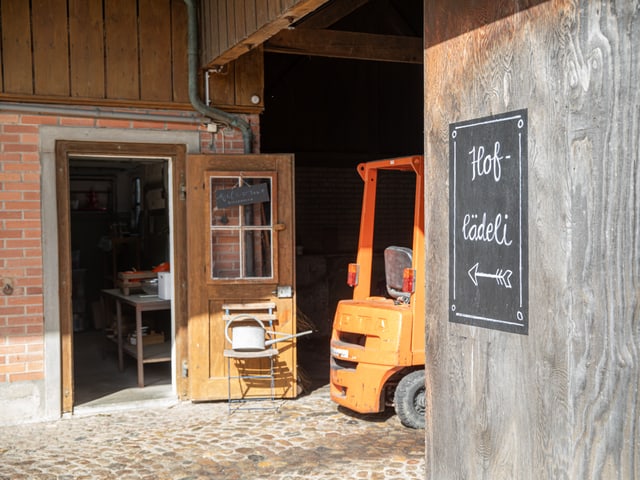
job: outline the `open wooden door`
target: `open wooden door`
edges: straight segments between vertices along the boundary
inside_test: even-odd
[[[194,401],[227,399],[229,389],[227,360],[223,355],[225,348],[230,348],[225,337],[226,324],[223,318],[223,306],[273,303],[275,307],[274,329],[285,334],[296,334],[295,296],[294,207],[293,157],[289,155],[190,155],[187,160],[187,225],[189,298],[188,302],[189,374],[190,398]],[[279,353],[275,360],[276,396],[280,398],[294,398],[297,393],[296,339],[276,343]],[[235,379],[231,383],[231,397],[269,395],[270,382]],[[269,372],[269,359],[231,360],[231,377],[253,373],[259,376]]]

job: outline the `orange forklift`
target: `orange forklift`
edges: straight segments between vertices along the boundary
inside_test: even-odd
[[[356,263],[349,264],[347,283],[353,287],[353,298],[338,303],[333,325],[331,341],[330,389],[331,399],[342,406],[359,413],[383,412],[387,406],[393,406],[402,424],[412,428],[425,428],[425,318],[423,156],[412,156],[364,163],[356,167],[365,184],[364,189],[358,249]],[[397,206],[397,219],[404,218],[404,225],[394,222],[386,227],[376,224],[376,210],[388,210]],[[406,244],[394,244],[382,247],[374,238],[374,232],[385,240],[396,233]],[[404,182],[410,186],[414,193],[407,195],[408,188],[398,188],[393,175],[401,175]],[[395,202],[394,194],[405,197],[405,204]],[[383,182],[389,182],[393,187],[385,188]]]

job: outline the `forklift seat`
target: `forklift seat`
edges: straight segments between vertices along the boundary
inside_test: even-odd
[[[403,283],[403,278],[404,268],[412,268],[412,250],[406,247],[394,246],[388,246],[384,252],[384,260],[386,281],[387,291],[390,296],[395,299],[401,299],[407,302],[411,294],[402,291]]]

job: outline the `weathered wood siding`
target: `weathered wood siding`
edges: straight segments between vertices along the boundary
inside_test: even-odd
[[[329,0],[201,0],[200,6],[202,31],[201,40],[201,63],[212,67],[226,64],[240,56],[298,20],[328,1]]]
[[[0,0],[0,14],[2,69],[0,80],[0,99],[53,101],[73,99],[77,103],[136,103],[154,106],[170,107],[176,104],[188,105],[187,32],[186,6],[182,0],[31,0]]]
[[[640,53],[640,27],[636,2],[578,0],[495,2],[488,0],[425,0],[425,110],[427,277],[427,363],[428,425],[426,433],[427,479],[638,479],[640,468],[640,363],[640,193]],[[529,334],[524,336],[448,322],[449,123],[528,108]]]

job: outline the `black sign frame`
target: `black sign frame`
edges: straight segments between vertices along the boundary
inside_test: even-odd
[[[450,124],[449,129],[449,158],[450,164],[449,205],[449,321],[524,335],[528,335],[528,118],[526,109]]]
[[[267,202],[270,200],[268,185],[267,183],[260,183],[255,185],[245,185],[223,190],[218,190],[215,192],[216,198],[216,208],[227,208],[235,206],[248,205]]]

